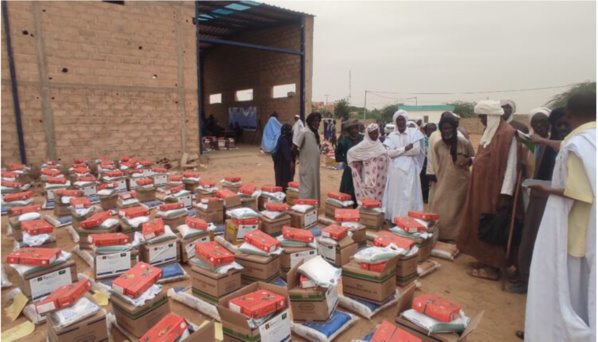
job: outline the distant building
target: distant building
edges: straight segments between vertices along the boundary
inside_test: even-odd
[[[322,109],[326,109],[328,112],[333,113],[334,113],[334,103],[330,102],[327,104],[324,102],[322,102],[312,101],[312,109],[316,111],[321,111]]]
[[[407,111],[409,115],[409,119],[414,121],[421,117],[424,123],[432,122],[433,123],[439,123],[441,114],[446,111],[453,111],[455,106],[447,105],[423,105],[417,106],[403,105],[399,105],[398,108]]]

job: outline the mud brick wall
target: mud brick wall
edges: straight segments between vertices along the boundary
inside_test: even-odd
[[[28,163],[39,165],[45,158],[60,159],[68,163],[79,157],[107,156],[114,158],[126,153],[151,160],[167,157],[178,161],[182,152],[199,153],[197,106],[196,50],[193,2],[141,2],[127,1],[122,5],[100,2],[24,2],[8,2],[8,10],[25,142]],[[299,57],[238,48],[216,47],[202,52],[205,96],[217,91],[222,92],[225,102],[214,112],[207,101],[204,106],[204,113],[216,115],[222,125],[228,125],[227,106],[239,105],[228,100],[229,91],[250,88],[256,89],[253,103],[265,111],[276,110],[291,116],[299,112],[299,97],[277,100],[260,96],[267,86],[289,83],[299,84]],[[1,147],[3,165],[20,160],[4,28],[2,32]],[[265,31],[248,32],[232,39],[299,50],[299,27],[284,27]],[[307,44],[309,50],[306,103],[311,103],[311,32]]]

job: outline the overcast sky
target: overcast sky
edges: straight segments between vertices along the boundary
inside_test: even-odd
[[[450,93],[552,87],[596,79],[596,2],[420,2],[266,1],[271,4],[315,15],[314,42],[313,101],[325,101],[325,94],[329,94],[328,102],[349,96],[349,70],[352,70],[351,104],[363,107],[365,90],[399,92],[404,94],[383,94],[387,99],[368,93],[366,106],[371,109],[400,101],[409,104],[415,104],[415,99],[404,99],[417,95],[408,93]],[[418,104],[436,104],[458,100],[470,100],[512,98],[517,104],[517,113],[523,114],[545,103],[552,96],[568,88],[488,94],[418,95]]]

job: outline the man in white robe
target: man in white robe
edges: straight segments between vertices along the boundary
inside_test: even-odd
[[[573,130],[562,143],[555,165],[551,185],[535,185],[530,187],[549,193],[549,197],[535,244],[530,273],[526,311],[525,340],[548,342],[554,341],[583,342],[596,341],[596,207],[595,203],[596,185],[596,94],[576,94],[568,100],[565,118]]]
[[[304,127],[303,121],[301,119],[299,115],[295,115],[295,122],[293,126],[293,140],[295,140],[300,134]]]
[[[384,144],[388,149],[388,154],[392,161],[389,168],[383,201],[383,206],[385,213],[385,219],[393,221],[395,217],[407,216],[408,211],[423,211],[423,201],[421,189],[421,184],[419,175],[423,167],[424,157],[425,159],[423,145],[424,136],[418,128],[407,127],[408,116],[406,111],[400,110],[393,115],[393,123],[395,123],[395,130],[385,139]]]

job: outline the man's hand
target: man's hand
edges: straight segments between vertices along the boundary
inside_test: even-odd
[[[542,144],[546,139],[543,138],[539,135],[535,133],[533,134],[532,134],[530,138],[530,142],[534,144]]]
[[[437,177],[434,175],[426,175],[428,181],[431,182],[437,182]]]
[[[408,144],[410,145],[405,146],[405,151],[408,151],[412,149],[413,148],[413,144]]]
[[[512,196],[508,195],[501,194],[498,202],[497,209],[497,214],[501,214],[510,215],[512,210],[512,206],[513,198]]]

